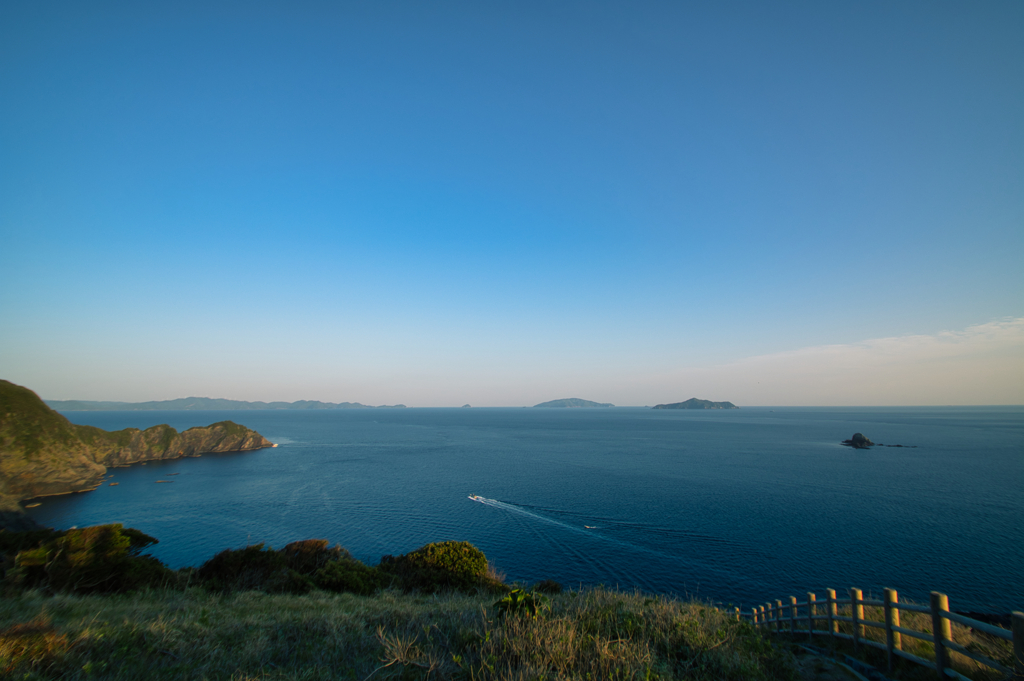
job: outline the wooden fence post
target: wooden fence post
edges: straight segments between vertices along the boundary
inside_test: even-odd
[[[791,635],[795,635],[797,614],[798,609],[797,600],[795,596],[790,596],[790,631]]]
[[[860,639],[863,633],[863,629],[860,623],[864,619],[863,606],[860,601],[862,600],[862,590],[850,587],[849,591],[851,602],[851,616],[853,620],[853,635],[855,651],[859,651],[860,645]]]
[[[902,650],[901,639],[901,635],[898,631],[894,631],[894,627],[900,627],[900,619],[898,605],[898,594],[896,590],[892,589],[885,589],[884,604],[885,624],[887,655],[887,668],[889,672],[893,672],[895,661],[895,655],[894,650]]]
[[[757,609],[758,611],[760,623],[762,625],[764,624],[766,619],[765,610],[764,606],[759,606]]]
[[[826,589],[828,627],[830,636],[838,632],[838,622],[834,619],[837,615],[836,594],[834,589]]]
[[[807,614],[809,634],[809,638],[813,641],[814,629],[814,623],[816,612],[816,594],[809,592],[807,594]]]
[[[776,599],[775,603],[776,603],[775,609],[776,613],[776,631],[781,633],[782,629],[782,603],[781,599]]]
[[[739,607],[735,607],[734,609],[736,621],[740,621],[741,617],[740,613],[740,609]]]
[[[946,679],[945,670],[948,665],[948,652],[944,644],[944,640],[952,640],[950,620],[944,617],[942,613],[948,613],[949,609],[948,598],[945,594],[933,591],[930,595],[930,600],[933,634],[933,640],[935,652],[935,669],[940,679]]]
[[[1020,679],[1024,679],[1024,613],[1020,612],[1013,612],[1012,617],[1012,626],[1013,646],[1015,662],[1014,664],[1015,678]]]
[[[755,607],[752,607],[751,611],[752,617],[752,624],[757,625],[758,623],[758,609],[755,605]]]

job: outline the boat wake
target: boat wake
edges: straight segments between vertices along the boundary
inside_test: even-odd
[[[477,495],[469,495],[470,499],[491,507],[529,517],[550,524],[574,531],[582,532],[584,528],[565,522],[557,520],[529,510],[522,506],[487,498]]]
[[[730,579],[744,581],[743,576],[724,566],[741,563],[760,551],[742,543],[710,535],[673,528],[611,518],[588,516],[568,511],[515,504],[472,494],[470,499],[489,507],[515,515],[528,521],[537,521],[587,537],[591,541],[595,540],[615,546],[632,554],[646,554],[660,562],[664,561],[677,569],[686,566],[701,569],[693,571],[707,573],[711,568],[720,573],[730,573]],[[586,519],[600,524],[583,524]],[[552,536],[552,540],[565,546]]]

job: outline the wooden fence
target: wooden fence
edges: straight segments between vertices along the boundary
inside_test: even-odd
[[[788,603],[778,600],[752,609],[750,613],[735,612],[749,619],[756,625],[775,632],[786,632],[793,635],[824,636],[852,640],[857,651],[863,645],[879,648],[887,653],[888,669],[892,672],[896,657],[934,668],[942,681],[949,678],[970,680],[950,667],[949,652],[954,651],[1004,674],[1009,678],[1024,679],[1024,612],[1012,613],[1012,629],[1008,630],[950,612],[947,595],[932,591],[929,606],[901,603],[895,590],[886,588],[883,600],[865,599],[860,589],[850,588],[849,598],[837,599],[835,590],[827,589],[825,601],[817,601],[814,593],[807,593],[807,601],[801,602],[791,595]],[[951,622],[955,622],[997,638],[1013,642],[1013,669],[976,651],[970,650],[953,640]],[[932,632],[928,633],[900,626],[900,611],[930,614]],[[903,650],[902,635],[933,643],[935,660],[928,660]],[[885,630],[885,643],[872,640],[865,636],[865,626]],[[884,621],[865,619],[864,606],[881,607]],[[840,622],[849,623],[850,634],[839,632]],[[849,616],[838,614],[841,607]]]

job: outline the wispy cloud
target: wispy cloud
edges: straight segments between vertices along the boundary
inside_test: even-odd
[[[728,399],[742,404],[849,405],[1024,404],[1024,318],[1007,318],[957,331],[946,331],[931,335],[916,335],[871,339],[855,343],[809,347],[781,353],[746,358],[730,364],[700,369],[683,369],[670,376],[673,394],[695,394],[712,399]],[[659,393],[669,388],[662,379]]]

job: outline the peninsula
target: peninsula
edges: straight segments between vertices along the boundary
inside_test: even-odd
[[[695,398],[692,398],[683,402],[667,404],[660,404],[653,407],[653,409],[738,409],[739,407],[728,401],[717,402]]]
[[[602,408],[613,407],[614,405],[610,403],[600,403],[577,398],[568,398],[564,399],[554,400],[534,405],[535,408]]]
[[[99,485],[108,467],[123,466],[138,462],[200,455],[204,453],[250,451],[274,445],[258,433],[230,421],[224,421],[204,427],[192,428],[180,433],[168,425],[160,425],[144,430],[132,428],[111,432],[88,426],[75,425],[49,407],[32,390],[0,379],[0,525],[18,525],[21,508],[18,502],[35,497],[91,490]]]
[[[53,409],[61,411],[112,411],[205,410],[322,410],[345,409],[399,408],[406,408],[403,404],[374,406],[353,402],[336,403],[304,400],[293,402],[265,402],[259,401],[253,402],[216,398],[194,397],[169,400],[131,403],[127,402],[68,400],[45,400],[46,404]]]

